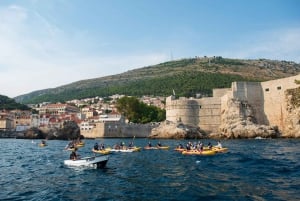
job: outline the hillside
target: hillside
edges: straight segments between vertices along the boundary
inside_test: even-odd
[[[18,103],[16,103],[14,99],[8,98],[10,97],[0,95],[0,109],[3,110],[12,110],[16,109],[25,110],[29,110],[32,108],[30,108],[25,105]]]
[[[155,95],[168,96],[172,94],[174,89],[177,96],[193,96],[197,93],[206,96],[211,95],[213,88],[221,88],[230,87],[232,81],[263,81],[281,78],[295,75],[300,73],[300,64],[293,62],[262,59],[256,60],[249,60],[231,59],[219,57],[208,58],[207,56],[202,58],[195,58],[172,61],[128,71],[120,74],[93,79],[83,80],[55,88],[36,91],[16,97],[15,100],[22,103],[38,103],[46,101],[54,102],[98,96],[106,96],[116,94],[121,94],[138,96],[147,95]]]

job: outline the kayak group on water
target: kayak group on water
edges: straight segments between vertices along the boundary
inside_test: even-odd
[[[214,146],[209,142],[207,146],[203,146],[205,145],[200,141],[196,143],[188,142],[185,147],[181,144],[180,144],[173,150],[178,151],[185,155],[213,155],[217,153],[223,153],[227,152],[228,148],[223,147],[220,141],[218,141],[217,145]]]
[[[200,141],[197,143],[188,142],[186,145],[186,148],[184,148],[188,151],[191,150],[195,150],[200,151],[200,152],[204,150],[204,148],[207,150],[208,148],[208,150],[212,150],[214,148],[218,148],[222,149],[222,145],[220,141],[218,141],[216,146],[213,146],[210,141],[207,146],[208,147],[205,147],[204,146],[202,142]],[[176,147],[179,149],[184,149],[183,145],[181,144],[180,144]]]
[[[124,142],[119,142],[112,146],[114,148],[106,147],[104,143],[100,143],[96,142],[93,147],[92,151],[95,155],[91,157],[85,157],[81,158],[76,152],[79,148],[84,146],[86,144],[80,140],[72,140],[65,148],[65,150],[71,151],[69,159],[65,161],[65,164],[78,166],[81,165],[85,166],[86,165],[93,165],[102,166],[106,164],[108,157],[100,158],[99,157],[109,154],[113,152],[133,152],[140,151],[141,147],[136,147],[132,141],[129,142],[127,147]],[[200,141],[193,143],[189,142],[184,146],[180,142],[174,150],[178,151],[186,155],[213,155],[217,153],[224,153],[228,149],[223,147],[220,141],[217,142],[217,145],[213,146],[210,142],[206,146]],[[147,145],[143,148],[146,150],[153,149],[169,149],[169,146],[161,145],[163,144],[159,141],[154,147],[150,141],[149,141]],[[100,154],[102,155],[96,155],[96,153]]]

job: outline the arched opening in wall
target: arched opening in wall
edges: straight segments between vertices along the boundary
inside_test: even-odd
[[[281,86],[279,86],[278,85],[277,90],[281,90]]]

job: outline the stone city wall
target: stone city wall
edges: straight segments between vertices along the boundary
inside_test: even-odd
[[[233,82],[231,89],[214,89],[213,92],[214,97],[210,98],[193,99],[183,98],[175,99],[175,97],[171,96],[166,99],[166,118],[168,121],[177,122],[181,121],[183,123],[198,126],[203,130],[207,132],[216,132],[221,124],[221,115],[226,111],[228,111],[227,104],[230,99],[235,99],[241,102],[243,108],[247,108],[249,104],[253,110],[253,114],[257,124],[274,126],[278,126],[279,130],[284,130],[284,120],[287,116],[285,90],[300,87],[295,82],[295,80],[300,80],[300,75],[296,76],[271,81],[261,82]]]
[[[263,105],[264,109],[264,113],[268,120],[269,125],[277,125],[280,130],[286,130],[284,122],[287,116],[287,104],[285,94],[286,89],[291,89],[299,87],[300,86],[295,83],[295,80],[300,80],[300,73],[299,75],[291,77],[276,80],[264,82],[261,83],[262,88],[264,96],[264,100]]]
[[[213,97],[197,99],[193,99],[181,98],[176,101],[174,96],[171,96],[166,99],[166,120],[174,122],[183,122],[184,124],[198,126],[203,130],[207,132],[212,132],[217,130],[220,124],[220,113],[221,103],[219,97],[215,98]]]
[[[98,138],[108,137],[113,138],[120,138],[124,137],[125,138],[134,137],[134,136],[138,138],[143,137],[147,137],[150,135],[152,128],[154,128],[158,126],[159,125],[151,124],[129,124],[117,122],[98,122],[100,123],[95,123],[96,127],[90,130],[81,130],[81,134],[86,138],[93,138],[91,139]]]
[[[203,98],[199,100],[200,105],[201,107],[199,113],[199,122],[197,125],[203,130],[208,133],[215,132],[217,131],[220,125],[221,121],[221,102],[219,97],[211,97],[207,98]]]
[[[262,88],[260,82],[233,82],[232,85],[232,89],[229,96],[242,102],[244,108],[245,107],[249,104],[253,110],[254,114],[254,116],[258,124],[263,124],[267,125],[268,123],[267,119],[264,113],[264,107],[262,103],[264,101]],[[223,101],[222,104],[226,104]]]
[[[200,105],[199,100],[201,99],[193,99],[181,98],[177,100],[176,100],[174,96],[171,96],[166,98],[166,120],[174,122],[183,122],[186,124],[194,125],[198,125],[199,123],[199,117]]]

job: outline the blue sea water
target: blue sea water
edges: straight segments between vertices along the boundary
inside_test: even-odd
[[[106,169],[69,168],[64,165],[63,161],[69,157],[69,152],[64,150],[67,141],[47,141],[48,147],[39,147],[37,141],[14,139],[0,139],[0,200],[152,200],[273,200],[300,200],[300,140],[294,139],[235,140],[228,140],[222,141],[223,146],[230,150],[226,153],[209,156],[187,156],[173,150],[179,142],[184,143],[188,141],[168,140],[160,140],[163,145],[170,145],[170,150],[143,150],[139,152],[127,153],[117,153],[111,154]],[[85,140],[86,145],[77,152],[83,156],[92,156],[91,150],[95,142],[101,142],[97,140]],[[121,141],[127,143],[133,139],[103,139],[100,141],[110,146]],[[135,145],[143,147],[148,143],[148,139],[134,139]],[[216,145],[214,140],[202,140],[206,145],[209,141]],[[151,140],[153,145],[158,142],[155,140]]]

